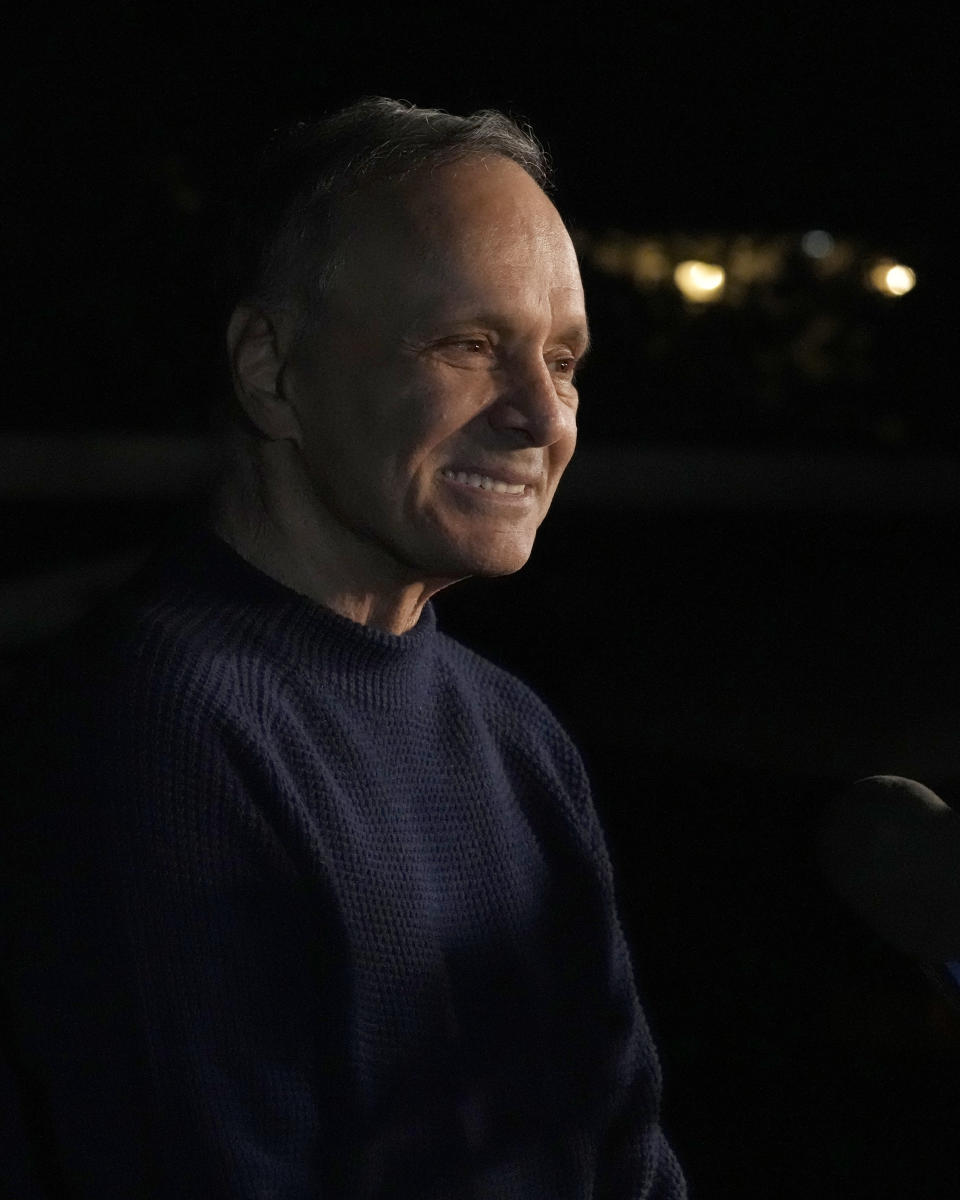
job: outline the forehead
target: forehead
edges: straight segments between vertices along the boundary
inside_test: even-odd
[[[418,174],[396,193],[395,204],[405,235],[421,243],[432,245],[442,252],[445,248],[474,247],[477,242],[486,239],[489,250],[504,250],[526,244],[541,248],[550,242],[566,241],[566,230],[553,204],[542,190],[518,164],[501,157],[479,159],[470,159]]]
[[[372,288],[383,295],[385,286],[393,287],[392,302],[414,292],[421,303],[469,300],[472,294],[495,290],[506,300],[511,293],[528,301],[534,292],[553,306],[582,308],[583,297],[576,255],[564,224],[549,198],[518,164],[500,157],[467,160],[424,171],[398,185],[371,189],[353,204],[344,233],[348,268],[343,283],[368,292]]]

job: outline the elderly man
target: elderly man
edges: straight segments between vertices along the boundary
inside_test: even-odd
[[[524,564],[575,444],[576,367],[589,341],[577,261],[566,229],[544,190],[544,161],[535,141],[498,113],[461,117],[370,99],[277,143],[251,196],[239,237],[240,286],[227,337],[236,405],[223,415],[224,467],[206,527],[165,552],[82,631],[84,647],[44,680],[56,699],[31,795],[13,819],[6,978],[16,1078],[36,1166],[50,1194],[73,1197],[282,1198],[677,1198],[683,1178],[658,1126],[659,1074],[614,907],[610,871],[579,756],[548,710],[522,684],[437,631],[430,596],[465,576],[512,573]]]

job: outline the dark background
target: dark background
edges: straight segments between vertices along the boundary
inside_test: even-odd
[[[3,125],[8,176],[1,233],[8,295],[0,440],[0,653],[14,666],[130,569],[160,528],[196,503],[195,446],[211,391],[222,386],[217,248],[223,201],[243,156],[276,126],[374,92],[459,111],[493,105],[529,120],[556,160],[560,206],[574,228],[595,240],[651,235],[782,240],[785,266],[777,280],[740,303],[692,309],[669,286],[645,291],[583,259],[597,350],[582,379],[582,450],[527,569],[506,581],[466,583],[438,600],[444,625],[534,683],[583,747],[607,829],[640,986],[665,1062],[665,1119],[697,1197],[928,1197],[960,1195],[955,1129],[960,1112],[960,1018],[909,959],[884,946],[829,896],[812,861],[818,811],[846,781],[881,770],[920,776],[952,801],[960,795],[956,540],[960,491],[955,373],[955,9],[946,5],[785,5],[479,6],[175,5],[111,1],[63,12],[37,7],[18,17],[7,78],[13,101]],[[828,284],[811,276],[796,246],[811,227],[847,240],[863,263],[885,254],[916,269],[917,289],[897,301],[868,292],[857,269]],[[796,348],[824,313],[831,321],[817,374]]]

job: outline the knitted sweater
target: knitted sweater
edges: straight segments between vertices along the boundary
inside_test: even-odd
[[[45,1197],[261,1200],[488,1198],[681,1198],[684,1181],[658,1126],[659,1072],[615,912],[609,866],[579,756],[546,707],[521,683],[438,631],[429,604],[416,628],[400,637],[357,625],[264,576],[206,532],[159,558],[87,626],[41,681],[49,701],[25,746],[34,752],[3,837],[3,981],[16,1083]]]

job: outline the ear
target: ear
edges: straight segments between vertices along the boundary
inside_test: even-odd
[[[300,439],[300,427],[295,410],[283,393],[281,381],[285,362],[277,330],[273,321],[261,311],[246,305],[239,305],[232,314],[227,328],[227,346],[235,393],[240,404],[255,428],[268,440]]]

